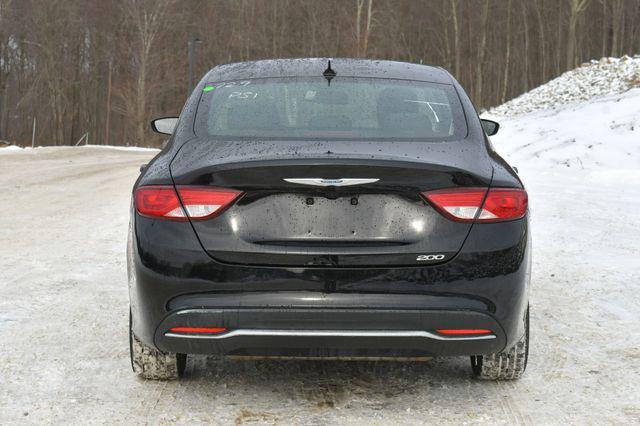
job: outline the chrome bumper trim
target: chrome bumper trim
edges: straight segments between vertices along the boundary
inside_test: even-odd
[[[258,329],[237,329],[225,333],[205,335],[187,334],[172,333],[170,332],[165,333],[166,337],[197,339],[208,339],[221,340],[240,336],[285,337],[350,337],[401,338],[422,338],[445,341],[466,341],[496,339],[495,334],[476,336],[454,337],[448,337],[424,331],[367,330],[280,330]]]

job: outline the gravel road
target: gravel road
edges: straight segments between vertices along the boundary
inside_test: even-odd
[[[127,331],[128,300],[125,267],[125,247],[130,191],[140,164],[147,162],[154,152],[89,148],[50,148],[0,153],[0,412],[0,423],[151,423],[366,424],[411,423],[588,424],[640,422],[640,277],[638,212],[640,208],[640,182],[626,182],[621,191],[619,178],[598,184],[575,175],[522,170],[533,201],[534,258],[532,304],[532,344],[529,368],[522,381],[502,383],[472,381],[467,358],[438,359],[418,364],[351,362],[237,361],[208,357],[193,357],[188,361],[186,378],[178,382],[145,382],[135,377],[129,366]]]

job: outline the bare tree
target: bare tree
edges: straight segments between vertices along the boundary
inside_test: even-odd
[[[610,0],[611,6],[612,23],[611,21],[612,29],[611,55],[615,56],[619,56],[623,50],[621,45],[624,38],[624,32],[625,28],[624,23],[624,19],[625,5],[623,0]]]
[[[511,59],[511,32],[512,0],[507,0],[507,16],[506,37],[505,62],[502,92],[500,100],[502,103],[506,101],[507,97],[507,92],[509,85],[509,79]]]
[[[569,13],[569,18],[567,39],[566,60],[566,68],[569,69],[574,67],[577,63],[576,44],[576,34],[578,21],[580,17],[585,10],[590,0],[567,0],[570,6]]]
[[[365,3],[365,0],[356,0],[356,46],[357,44],[356,56],[361,57],[366,56],[372,25],[373,9],[372,11],[373,0],[366,0],[367,5],[366,12],[364,19],[364,30],[362,27],[363,16],[362,16]]]
[[[480,39],[478,49],[478,57],[476,63],[474,94],[473,98],[478,102],[482,99],[483,66],[485,59],[487,40],[487,23],[489,12],[489,0],[483,0],[480,17],[481,22]]]
[[[453,47],[454,51],[454,74],[457,78],[460,74],[461,53],[460,42],[460,27],[458,23],[458,0],[450,0],[451,13],[453,26],[454,39],[454,43]]]
[[[538,32],[539,48],[541,61],[540,62],[540,75],[542,79],[545,79],[547,75],[547,50],[545,34],[546,30],[543,18],[542,17],[542,10],[544,6],[544,0],[540,0],[534,3],[534,8],[536,15],[536,19]]]
[[[135,123],[135,142],[144,145],[145,141],[147,117],[147,101],[149,94],[149,87],[148,82],[149,74],[152,70],[155,53],[153,49],[159,33],[165,24],[165,20],[168,10],[169,0],[146,1],[142,0],[127,0],[124,4],[125,15],[130,22],[132,29],[132,43],[130,51],[136,77],[132,92],[120,91]]]

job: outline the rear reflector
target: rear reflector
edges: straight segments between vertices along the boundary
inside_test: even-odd
[[[462,222],[497,222],[522,218],[526,214],[528,201],[527,193],[524,189],[504,188],[494,188],[490,189],[484,188],[454,188],[421,193],[426,200],[445,216],[452,220]]]
[[[479,335],[492,334],[492,331],[487,329],[437,329],[436,331],[441,334],[448,335]]]
[[[220,214],[240,196],[242,192],[230,189],[201,186],[175,186],[162,186],[144,186],[137,189],[134,196],[136,209],[139,214],[150,217],[174,220],[186,220],[187,217],[200,220],[212,218]]]
[[[217,334],[225,332],[227,329],[223,327],[173,327],[168,331],[174,333],[181,333],[202,334]]]

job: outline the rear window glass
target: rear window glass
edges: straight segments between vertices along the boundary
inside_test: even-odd
[[[198,135],[216,138],[307,139],[425,140],[432,141],[463,139],[467,133],[466,123],[459,98],[452,85],[412,81],[383,79],[336,77],[329,84],[324,77],[310,78],[274,78],[237,81],[213,82],[205,85],[199,104],[196,119],[196,131]]]

